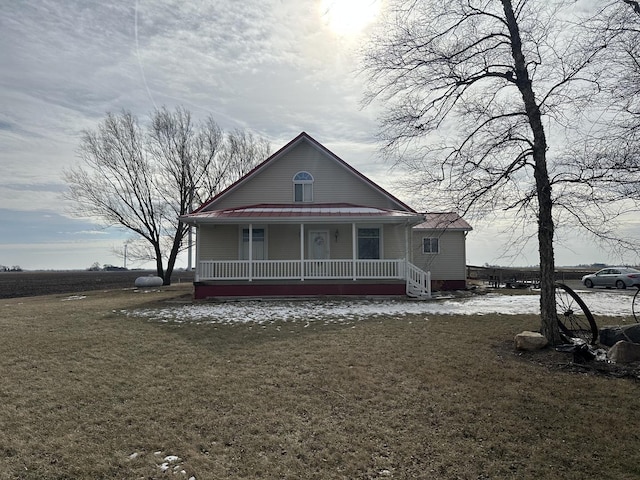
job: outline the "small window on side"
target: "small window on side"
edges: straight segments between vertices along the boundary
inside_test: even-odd
[[[435,237],[424,237],[423,240],[423,254],[439,254],[439,238]]]

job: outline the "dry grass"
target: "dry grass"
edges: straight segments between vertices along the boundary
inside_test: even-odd
[[[334,479],[413,478],[438,479],[574,478],[627,479],[640,477],[640,423],[635,417],[640,408],[640,382],[553,370],[521,360],[506,346],[515,332],[538,326],[533,316],[436,316],[364,321],[349,325],[286,323],[238,326],[169,324],[123,316],[119,311],[183,298],[189,287],[173,286],[161,292],[137,293],[132,290],[88,293],[85,299],[67,300],[65,295],[3,300],[0,321],[3,338],[0,359],[0,479],[79,479],[242,478]],[[160,466],[167,454],[180,457],[164,473]]]

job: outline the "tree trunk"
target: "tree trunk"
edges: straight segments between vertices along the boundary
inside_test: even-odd
[[[170,285],[170,277],[169,279],[169,283],[167,283],[167,280],[163,265],[162,255],[159,244],[154,244],[155,257],[156,263],[156,268],[157,276],[163,279],[163,285]]]
[[[526,66],[518,24],[513,9],[511,0],[502,0],[511,39],[511,47],[515,70],[515,82],[523,99],[526,113],[533,136],[533,149],[534,171],[538,203],[538,231],[541,284],[540,308],[541,314],[541,332],[553,346],[563,342],[558,325],[555,298],[555,267],[553,243],[554,227],[552,212],[553,201],[546,159],[547,143],[539,107],[536,101],[530,77]]]
[[[175,267],[176,260],[185,235],[185,224],[180,221],[176,230],[176,233],[173,240],[172,248],[169,254],[167,261],[167,266],[165,272],[164,285],[171,285],[171,276]]]
[[[555,266],[553,240],[554,232],[554,225],[552,215],[552,204],[551,187],[548,176],[545,151],[541,151],[537,156],[534,152],[535,164],[535,173],[538,202],[538,233],[540,264],[541,295],[540,299],[541,323],[541,332],[553,346],[564,342],[558,326],[555,296]]]
[[[165,276],[163,279],[163,285],[168,286],[166,285],[171,285],[171,278],[173,270],[174,269],[175,259],[172,261],[174,262],[168,263],[166,270],[165,268]]]

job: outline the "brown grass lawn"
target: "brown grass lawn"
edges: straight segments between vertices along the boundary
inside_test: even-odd
[[[640,382],[548,368],[521,358],[507,347],[518,330],[538,328],[536,316],[424,316],[367,320],[346,325],[297,322],[227,326],[164,323],[125,316],[120,310],[188,301],[191,286],[177,285],[148,294],[131,290],[89,292],[81,300],[59,295],[2,300],[0,362],[0,479],[218,479],[233,478],[339,479],[410,478],[439,479],[640,479]]]

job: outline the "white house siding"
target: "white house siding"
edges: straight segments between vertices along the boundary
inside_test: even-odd
[[[378,191],[359,177],[331,158],[324,152],[304,141],[302,141],[280,157],[274,159],[268,166],[212,204],[210,208],[223,209],[256,204],[273,203],[280,204],[293,203],[293,176],[300,171],[307,171],[314,177],[313,190],[313,203],[348,203],[383,208],[399,208],[389,197]]]
[[[201,225],[198,230],[199,240],[199,259],[204,260],[238,260],[240,236],[241,225]],[[266,228],[267,242],[267,259],[272,260],[287,260],[300,258],[300,224],[282,224],[260,225],[255,224],[255,228]],[[331,259],[352,259],[352,224],[333,225],[329,224],[304,224],[305,236],[304,240],[305,258],[310,258],[308,250],[309,235],[310,231],[328,231],[330,240],[329,251]],[[382,259],[397,259],[404,258],[404,249],[405,245],[404,226],[390,225],[383,225]]]
[[[385,225],[383,228],[383,258],[388,259],[401,259],[405,257],[405,231],[406,227],[403,225]]]
[[[198,229],[197,235],[199,235],[198,246],[198,256],[200,260],[234,260],[238,259],[239,248],[238,231],[239,227],[236,225],[201,225]]]
[[[331,236],[330,254],[332,259],[348,259],[352,258],[352,224],[345,224],[343,225],[332,226],[330,238]],[[336,230],[338,233],[338,239],[335,238]]]
[[[291,225],[273,224],[267,226],[268,260],[288,260],[300,258],[300,238],[299,225]]]
[[[426,271],[430,271],[432,280],[460,280],[466,278],[465,232],[459,231],[425,230],[420,230],[414,229],[412,246],[413,262],[416,266]],[[424,237],[438,237],[440,250],[438,254],[426,254],[422,253],[422,241]]]

